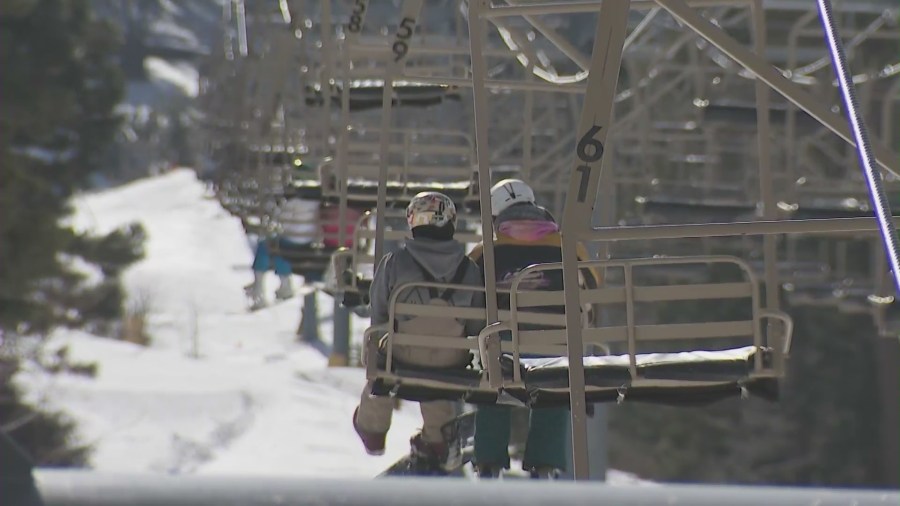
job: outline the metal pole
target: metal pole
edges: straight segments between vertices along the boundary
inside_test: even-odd
[[[523,180],[530,181],[532,170],[532,154],[533,132],[534,98],[534,92],[528,89],[525,93],[524,116],[522,154],[522,168],[521,172]],[[526,79],[529,81],[533,80],[534,61],[529,57]]]
[[[635,42],[639,36],[643,34],[652,21],[660,11],[660,7],[653,7],[644,17],[638,25],[631,32],[626,39],[623,45],[623,50],[625,50],[631,46]]]
[[[248,56],[248,46],[246,26],[246,17],[245,8],[243,0],[234,0],[235,17],[236,21],[238,45],[239,54],[244,57]]]
[[[796,146],[797,128],[797,108],[792,102],[788,101],[785,129],[785,157],[787,180],[789,182],[787,198],[796,199],[796,188],[795,184],[797,171],[798,159]],[[818,16],[814,11],[809,11],[801,16],[792,26],[788,35],[788,68],[792,69],[796,67],[799,33],[808,23]]]
[[[880,231],[889,262],[891,264],[895,285],[900,295],[900,245],[898,245],[897,231],[891,218],[891,212],[882,183],[881,173],[876,169],[867,129],[857,106],[855,86],[851,79],[845,56],[842,42],[839,37],[834,19],[830,0],[818,0],[818,5],[841,92],[859,155],[859,160],[862,166],[868,184],[870,197],[879,225]]]
[[[301,315],[301,337],[304,342],[316,342],[320,341],[317,301],[317,290],[314,289],[304,296],[303,305]],[[338,339],[333,338],[333,342],[337,345]],[[335,331],[335,336],[339,335]]]
[[[325,150],[330,151],[329,141],[333,132],[332,127],[331,100],[331,87],[334,83],[335,72],[334,71],[334,44],[333,37],[334,33],[332,21],[331,8],[331,0],[326,0],[321,3],[322,26],[321,30],[323,57],[324,79],[320,80],[321,91],[325,95],[326,99],[323,104],[324,112],[322,119],[323,125],[316,125],[324,130]]]
[[[595,241],[612,240],[639,240],[712,237],[777,234],[804,234],[862,232],[876,232],[880,230],[877,221],[872,218],[831,218],[829,219],[791,220],[744,222],[636,226],[614,227],[600,227],[581,233],[578,239]]]
[[[608,428],[609,408],[606,403],[594,403],[593,408],[593,414],[587,418],[587,429],[588,449],[590,468],[589,481],[602,482],[606,481],[608,466]],[[567,443],[566,454],[568,467],[562,472],[561,478],[573,479],[573,460],[571,440],[571,433],[567,431]]]
[[[391,138],[393,83],[393,79],[401,73],[406,60],[422,5],[422,0],[405,0],[401,9],[401,19],[398,23],[393,45],[388,55],[388,62],[384,71],[382,103],[382,114],[380,130],[379,177],[376,212],[375,263],[379,263],[384,253],[384,239],[386,199],[386,195],[389,161],[389,149]]]
[[[563,37],[562,37],[554,30],[543,23],[540,19],[530,15],[522,16],[539,32],[542,34],[564,54],[583,70],[589,70],[589,58],[582,54],[576,47]],[[510,5],[520,5],[518,0],[507,0]]]
[[[490,9],[489,0],[469,0],[468,5],[468,22],[469,26],[474,108],[475,112],[475,143],[478,171],[479,202],[482,221],[483,253],[483,264],[486,294],[487,325],[498,321],[498,307],[496,293],[496,279],[493,240],[493,224],[489,189],[491,185],[489,140],[489,127],[490,123],[486,89],[484,83],[487,72],[486,61],[481,49],[485,47],[485,24],[481,17],[482,13]],[[500,349],[492,349],[491,354],[498,353]]]
[[[763,205],[763,219],[772,220],[777,218],[775,197],[774,197],[771,161],[770,104],[770,87],[757,78],[755,85],[757,103],[757,133],[760,194]],[[763,251],[766,304],[766,309],[777,310],[779,306],[779,289],[777,245],[777,236],[766,234],[763,238]],[[765,54],[766,43],[765,14],[761,0],[753,0],[751,7],[752,22],[754,33],[754,47],[757,54]],[[778,335],[770,327],[770,336]]]
[[[321,90],[325,101],[323,118],[325,122],[324,149],[328,151],[328,142],[332,132],[331,127],[331,86],[334,82],[334,69],[332,36],[333,28],[331,13],[331,0],[324,0],[322,4],[322,37],[324,65],[324,82],[320,82]],[[333,304],[332,327],[332,349],[328,361],[329,366],[348,366],[350,342],[349,313],[343,306],[339,298],[335,298]],[[346,206],[346,146],[342,148],[339,136],[337,159],[339,177],[337,182],[338,188],[341,192],[341,201],[340,206]],[[343,245],[343,234],[342,207],[339,211],[339,244]],[[346,76],[344,80],[343,92],[348,94]],[[342,128],[345,117],[342,113]],[[304,317],[306,312],[306,304],[304,304]],[[335,276],[343,275],[336,271]],[[345,98],[342,94],[342,106]],[[346,132],[341,131],[341,137]]]
[[[368,10],[368,0],[357,0],[346,28],[346,37],[341,49],[341,68],[343,72],[342,76],[340,130],[338,138],[338,154],[337,158],[338,170],[338,179],[337,183],[340,194],[338,216],[338,246],[342,248],[346,241],[346,213],[348,197],[347,190],[348,168],[347,145],[350,128],[350,98],[351,48],[356,42],[365,24],[366,14]]]
[[[509,79],[505,80],[501,79],[484,79],[484,86],[491,89],[512,90],[528,90],[558,93],[565,93],[584,94],[586,89],[583,85],[577,84],[556,84],[543,81],[518,81]],[[425,84],[448,85],[463,87],[469,87],[473,86],[472,79],[467,77],[459,77],[441,76],[437,77],[425,75],[404,73],[400,77],[407,80],[414,81]]]
[[[566,1],[533,3],[495,7],[484,17],[503,17],[548,14],[571,14],[596,12],[600,11],[604,2],[593,0],[591,1]],[[688,0],[690,5],[697,8],[723,6],[739,6],[746,5],[752,0]],[[655,0],[632,0],[631,4],[635,10],[646,10],[654,8]]]
[[[608,467],[608,422],[609,407],[603,403],[593,403],[593,415],[588,417],[586,422],[588,447],[589,467],[589,479],[593,481],[605,481]],[[594,210],[592,221],[603,226],[611,226],[615,224],[616,218],[616,201],[618,188],[615,178],[615,169],[611,168],[601,173],[600,178],[600,202]],[[607,241],[602,243],[588,243],[589,252],[593,258],[605,260],[610,258],[610,247],[611,243]],[[609,321],[609,314],[611,308],[607,306],[598,306],[593,309],[600,312],[601,322],[593,325],[601,325]],[[601,284],[606,277],[606,272],[601,272],[602,277]],[[593,245],[595,251],[589,249]],[[610,146],[613,140],[606,146]]]
[[[331,367],[344,367],[349,365],[350,349],[349,337],[351,332],[350,311],[343,305],[339,299],[335,298],[333,302],[333,319],[332,324],[334,335],[332,352],[330,356],[328,365]]]
[[[624,0],[617,2],[604,2],[599,13],[585,98],[577,131],[575,166],[572,170],[563,216],[562,239],[562,264],[565,299],[570,399],[572,422],[573,471],[575,480],[589,479],[590,471],[587,452],[586,405],[584,389],[583,348],[580,294],[577,266],[577,249],[579,233],[590,230],[591,222],[583,217],[593,215],[602,166],[604,145],[611,126],[612,110],[619,73],[630,4],[630,0]]]

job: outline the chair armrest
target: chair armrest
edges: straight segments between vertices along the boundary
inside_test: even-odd
[[[362,361],[366,368],[366,376],[367,380],[372,380],[376,378],[378,373],[378,362],[377,357],[380,338],[389,330],[387,325],[382,324],[368,327],[364,332],[363,340]]]
[[[511,326],[505,322],[496,322],[487,326],[479,332],[478,338],[479,346],[480,359],[482,366],[488,373],[488,377],[491,387],[498,389],[502,386],[502,372],[499,361],[500,343],[499,332],[512,330]]]
[[[785,356],[789,356],[792,342],[793,325],[793,321],[791,317],[782,311],[770,310],[761,310],[759,314],[761,318],[770,318],[781,321],[784,326],[784,332],[783,336],[784,342],[782,352]]]

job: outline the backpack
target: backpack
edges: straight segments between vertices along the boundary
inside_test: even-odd
[[[450,349],[442,349],[414,346],[396,346],[394,352],[400,362],[413,365],[442,368],[464,368],[472,362],[472,355],[468,350]],[[395,331],[412,334],[441,335],[451,337],[465,337],[465,325],[457,319],[448,317],[419,316],[401,322],[395,321]],[[456,291],[454,288],[441,289],[434,287],[427,287],[430,298],[426,304],[440,306],[452,306],[451,300]],[[470,260],[465,256],[458,266],[449,284],[460,284],[468,271]],[[410,254],[414,263],[419,267],[426,282],[436,282],[434,276]]]

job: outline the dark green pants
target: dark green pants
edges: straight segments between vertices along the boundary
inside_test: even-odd
[[[543,408],[530,410],[529,428],[523,463],[525,469],[544,467],[563,469],[567,468],[566,447],[570,419],[568,410],[564,408]],[[475,420],[475,464],[509,468],[509,450],[511,425],[511,409],[507,406],[479,406]]]

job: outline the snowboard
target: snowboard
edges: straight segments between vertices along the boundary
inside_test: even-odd
[[[463,467],[472,460],[474,453],[475,411],[469,411],[459,415],[442,427],[442,432],[446,441],[454,441],[450,448],[451,454],[448,459],[448,463],[444,469],[436,469],[422,458],[412,449],[409,454],[401,458],[377,476],[377,478],[395,476],[461,476]]]

